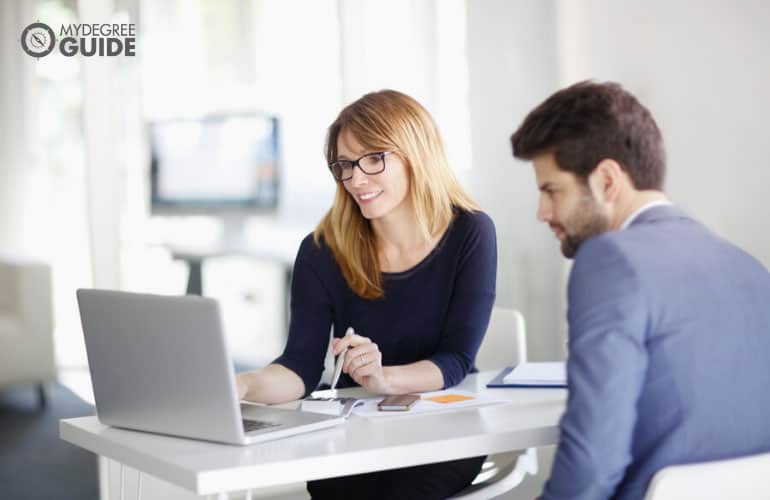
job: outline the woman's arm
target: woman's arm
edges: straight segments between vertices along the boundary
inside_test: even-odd
[[[302,242],[294,265],[291,288],[291,312],[288,338],[282,354],[269,365],[261,369],[238,374],[237,378],[239,395],[243,399],[266,404],[281,403],[302,398],[315,389],[322,373],[325,354],[328,348],[329,334],[332,321],[332,306],[329,294],[316,270],[325,264],[324,258],[310,235]]]
[[[460,383],[474,367],[475,357],[485,335],[495,298],[497,262],[496,234],[493,221],[483,212],[473,213],[473,225],[461,252],[454,285],[442,336],[435,353],[427,358],[441,370],[443,377],[443,387],[450,387]]]
[[[411,364],[394,366],[388,366],[383,368],[385,378],[388,388],[387,394],[406,394],[418,392],[428,392],[442,389],[444,386],[443,374],[436,364],[427,360],[423,360]]]
[[[416,392],[427,392],[441,389],[444,385],[442,372],[436,364],[428,360],[424,360],[404,365],[382,366],[382,355],[376,343],[372,342],[369,338],[355,334],[333,340],[333,355],[345,352],[345,358],[342,370],[350,375],[353,380],[369,392],[377,394],[406,394]]]
[[[270,404],[283,403],[301,398],[305,392],[305,387],[301,378],[293,371],[279,364],[271,364],[261,369],[239,373],[236,378],[239,398],[245,400],[259,403]]]

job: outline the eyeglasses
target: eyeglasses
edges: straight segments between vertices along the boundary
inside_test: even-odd
[[[383,152],[375,152],[364,155],[354,161],[348,160],[338,160],[330,163],[328,166],[334,178],[339,181],[347,181],[353,177],[353,171],[356,166],[366,175],[377,175],[385,170],[385,161],[384,157],[389,154],[394,153],[394,151],[387,151]]]

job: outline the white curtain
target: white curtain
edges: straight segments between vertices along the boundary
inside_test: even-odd
[[[50,25],[56,31],[59,25],[77,22],[130,22],[126,19],[116,19],[112,0],[79,0],[76,5],[71,2],[32,2],[21,0],[0,2],[0,146],[0,251],[37,256],[48,261],[53,267],[54,306],[56,355],[59,366],[81,366],[86,363],[74,292],[76,288],[95,285],[106,288],[120,288],[120,250],[125,164],[136,156],[126,145],[126,130],[132,102],[125,95],[138,94],[124,73],[117,76],[115,58],[66,58],[56,52],[37,60],[24,53],[19,42],[23,28],[38,19]]]
[[[57,365],[85,365],[85,356],[74,293],[76,287],[90,285],[90,254],[86,240],[86,227],[82,181],[82,152],[79,125],[81,93],[77,85],[79,76],[77,63],[56,53],[37,60],[24,53],[20,44],[21,31],[29,24],[38,19],[53,26],[64,21],[71,9],[60,3],[41,4],[22,0],[0,2],[0,121],[0,251],[23,254],[45,260],[52,266],[55,339]]]
[[[403,92],[413,97],[426,107],[436,120],[447,148],[450,161],[456,172],[462,178],[470,167],[470,117],[468,99],[468,70],[466,48],[466,13],[464,0],[396,0],[385,2],[378,0],[339,0],[340,38],[340,53],[343,102],[348,103],[368,92],[389,88]]]
[[[125,136],[118,121],[123,118],[118,112],[129,113],[121,101],[123,97],[116,89],[117,57],[82,57],[83,115],[86,176],[86,195],[89,230],[89,246],[91,251],[93,284],[98,288],[116,289],[120,287],[120,269],[121,211],[123,204],[123,174],[125,159],[120,153],[120,146]],[[78,0],[78,12],[81,23],[101,23],[114,20],[114,3],[110,0]]]
[[[31,3],[23,0],[9,0],[0,3],[0,76],[0,164],[0,251],[14,253],[41,253],[41,248],[35,248],[36,238],[40,232],[32,223],[34,219],[35,178],[41,175],[40,167],[35,155],[36,103],[35,60],[23,52],[19,42],[22,29],[34,20]]]

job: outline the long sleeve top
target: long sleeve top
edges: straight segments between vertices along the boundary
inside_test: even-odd
[[[495,228],[491,219],[483,212],[458,211],[434,250],[419,263],[407,271],[395,273],[383,273],[384,297],[372,300],[359,297],[348,286],[332,253],[323,239],[316,245],[311,234],[302,241],[295,263],[291,291],[291,315],[288,340],[283,354],[274,361],[294,371],[304,382],[306,394],[314,391],[321,377],[331,326],[335,337],[342,337],[348,327],[353,327],[357,334],[367,337],[377,344],[382,354],[382,366],[402,365],[424,360],[434,362],[442,373],[445,387],[456,385],[469,373],[475,371],[474,360],[486,330],[495,297],[497,256]],[[344,373],[337,384],[340,388],[357,385]]]

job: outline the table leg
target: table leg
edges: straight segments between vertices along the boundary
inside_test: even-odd
[[[110,496],[109,483],[110,483],[109,478],[110,460],[103,456],[98,456],[99,494],[100,500],[109,500]]]
[[[123,464],[119,462],[120,468],[120,500],[125,500],[125,468]]]
[[[188,287],[187,285],[186,295],[202,295],[203,291],[202,286],[202,263],[203,259],[188,258],[187,261],[189,268]]]

